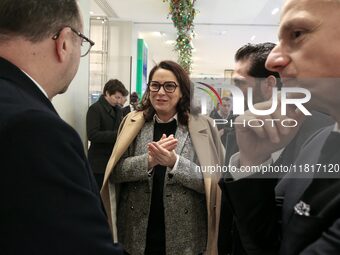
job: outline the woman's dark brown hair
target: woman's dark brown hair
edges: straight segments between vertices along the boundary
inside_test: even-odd
[[[188,75],[184,69],[180,65],[175,62],[167,60],[168,61],[163,61],[156,65],[150,72],[148,82],[152,81],[153,76],[155,72],[159,69],[164,69],[172,72],[175,76],[178,82],[178,84],[181,90],[182,96],[178,103],[176,107],[177,114],[179,123],[183,125],[188,125],[188,121],[190,110],[190,79]],[[150,98],[150,91],[148,87],[143,96],[141,104],[139,111],[143,111],[146,121],[151,121],[153,118],[156,112],[151,103]]]

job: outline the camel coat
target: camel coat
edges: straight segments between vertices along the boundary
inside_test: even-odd
[[[137,136],[145,124],[145,120],[142,112],[132,112],[124,119],[120,127],[119,134],[114,148],[106,169],[103,186],[101,191],[101,195],[103,200],[104,206],[108,216],[108,220],[112,228],[115,243],[118,241],[117,226],[117,197],[116,190],[118,193],[117,187],[110,182],[109,178],[119,160],[126,151]],[[188,127],[193,146],[200,166],[211,166],[222,165],[224,161],[224,149],[219,137],[217,130],[213,125],[211,119],[203,116],[196,116],[190,115]],[[220,173],[213,173],[203,172],[204,185],[207,208],[207,231],[208,233],[206,250],[208,255],[217,255],[218,226],[219,224],[221,197],[221,192],[218,185],[218,181],[220,177]]]

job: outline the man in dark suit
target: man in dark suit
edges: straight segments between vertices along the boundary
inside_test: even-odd
[[[257,116],[248,111],[237,119],[239,121],[253,119],[274,119],[282,120],[289,117],[299,122],[296,128],[288,128],[281,125],[271,125],[267,123],[260,127],[238,126],[236,132],[240,152],[231,158],[232,165],[239,167],[240,171],[230,173],[234,181],[225,180],[224,188],[236,219],[236,224],[244,247],[248,254],[280,254],[284,255],[309,254],[340,254],[340,182],[339,178],[340,150],[339,126],[340,116],[340,92],[339,79],[340,51],[338,46],[340,42],[340,33],[339,20],[340,2],[336,0],[317,0],[313,1],[287,0],[284,6],[280,25],[279,42],[267,59],[266,66],[270,70],[279,72],[285,87],[301,87],[310,91],[311,99],[305,105],[308,109],[324,112],[332,117],[336,124],[321,130],[313,135],[305,144],[290,171],[278,184],[271,179],[263,179],[264,175],[260,173],[250,174],[241,170],[256,166],[262,171],[269,161],[271,153],[288,144],[296,134],[303,118],[302,112],[293,107],[288,107],[287,116],[280,114],[281,106],[270,116]],[[268,109],[272,102],[264,102],[256,105],[256,109]],[[282,208],[277,208],[275,200],[277,196],[283,197]],[[300,98],[301,94],[292,92],[288,98]]]
[[[279,79],[279,73],[271,71],[265,68],[265,62],[270,52],[275,46],[275,44],[270,42],[264,42],[266,43],[251,44],[249,43],[239,48],[235,54],[235,63],[234,70],[232,73],[232,83],[243,91],[245,108],[248,109],[247,100],[247,88],[253,88],[253,102],[256,103],[262,102],[271,99],[273,88],[277,87],[279,90],[281,87],[281,83]],[[236,138],[235,130],[234,128],[226,135],[226,141],[222,141],[226,144],[226,155],[225,160],[227,165],[231,156],[238,151],[238,148]]]
[[[245,100],[245,109],[248,109],[247,100],[247,88],[253,88],[253,102],[256,103],[268,100],[272,97],[272,92],[275,87],[281,88],[281,84],[279,79],[279,75],[277,72],[273,72],[265,68],[265,63],[268,56],[271,51],[275,46],[275,43],[266,42],[264,43],[252,44],[248,43],[239,48],[235,54],[235,63],[234,70],[232,74],[232,83],[242,90]],[[238,236],[237,230],[233,225],[233,217],[224,193],[222,191],[222,200],[219,239],[219,254],[224,255],[233,253],[239,255],[244,254],[244,252]],[[228,165],[231,156],[238,151],[238,147],[236,139],[235,126],[232,126],[231,130],[227,133],[225,142],[226,148],[225,164]]]
[[[74,129],[62,120],[58,115],[50,101],[53,97],[66,91],[77,71],[81,55],[85,55],[94,43],[81,33],[83,29],[82,20],[76,0],[57,0],[53,1],[35,0],[1,0],[0,5],[0,143],[1,178],[0,193],[2,206],[0,212],[1,254],[69,255],[80,254],[100,254],[104,255],[122,254],[122,250],[114,245],[104,211],[103,211],[98,189],[88,164],[80,138]]]
[[[106,166],[111,155],[117,136],[119,126],[123,116],[122,109],[119,104],[123,97],[128,95],[128,92],[122,82],[116,79],[110,79],[104,86],[103,93],[97,101],[89,107],[86,118],[87,137],[91,143],[88,152],[88,159],[98,185],[99,189],[102,187]]]

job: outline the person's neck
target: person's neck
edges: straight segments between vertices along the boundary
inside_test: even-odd
[[[162,114],[156,113],[157,116],[161,121],[166,123],[167,122],[171,119],[176,115],[176,113],[172,114]]]
[[[0,45],[0,56],[4,58],[16,66],[30,76],[30,78],[37,82],[42,89],[46,92],[50,100],[56,95],[50,87],[49,88],[50,84],[53,84],[50,73],[47,72],[52,69],[54,69],[47,66],[49,61],[46,61],[44,54],[40,51],[44,50],[44,43],[35,43],[35,44],[21,38],[15,38],[5,43]]]

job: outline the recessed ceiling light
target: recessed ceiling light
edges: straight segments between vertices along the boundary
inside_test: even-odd
[[[273,15],[277,14],[279,12],[279,8],[274,8],[271,13]]]
[[[161,37],[162,36],[160,32],[152,32],[152,35],[157,37]]]
[[[172,45],[176,43],[176,41],[174,40],[168,40],[164,42],[167,43],[165,44]]]
[[[102,18],[100,17],[96,17],[97,20],[100,20]]]
[[[94,12],[92,11],[89,12],[90,15],[94,15]]]
[[[254,41],[256,37],[254,34],[250,39],[252,41]]]

